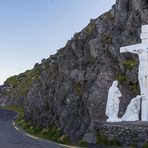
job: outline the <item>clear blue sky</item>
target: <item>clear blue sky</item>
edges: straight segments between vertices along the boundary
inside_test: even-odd
[[[10,76],[17,74],[33,67],[36,62],[40,63],[41,59],[46,58],[55,53],[57,49],[58,49],[64,46],[68,40],[72,37],[75,32],[78,32],[88,24],[91,18],[95,18],[104,12],[110,9],[113,4],[116,0],[0,0],[0,61],[0,84],[2,84],[5,79]]]

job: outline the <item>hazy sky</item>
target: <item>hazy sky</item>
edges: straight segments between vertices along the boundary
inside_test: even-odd
[[[40,64],[41,59],[46,58],[55,53],[57,49],[58,49],[64,46],[68,40],[72,37],[75,32],[78,32],[88,24],[91,18],[95,18],[104,12],[110,9],[113,4],[116,0],[0,0],[0,61],[0,84],[2,84],[5,79],[10,76],[17,74],[33,67],[35,63],[39,62]]]

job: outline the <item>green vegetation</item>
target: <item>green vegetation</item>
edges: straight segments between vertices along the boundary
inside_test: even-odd
[[[16,119],[16,121],[17,125],[18,125],[24,130],[28,133],[32,135],[34,135],[41,138],[47,139],[52,141],[59,142],[64,144],[66,142],[67,145],[69,142],[69,140],[67,136],[63,135],[62,130],[58,128],[53,125],[51,125],[47,128],[45,130],[45,128],[43,129],[38,127],[37,129],[37,127],[33,127],[31,121],[25,121],[24,118],[24,110],[22,108],[14,106],[10,106],[6,107],[0,107],[3,109],[12,110],[18,113],[18,115]]]
[[[10,89],[10,93],[13,94],[11,93],[15,94],[15,91],[16,89],[20,91],[17,91],[17,95],[25,96],[29,90],[29,89],[32,85],[35,79],[36,80],[38,79],[40,74],[39,69],[34,69],[32,70],[27,70],[27,71],[16,76],[13,76],[7,79],[6,83],[10,85],[11,86]]]
[[[132,144],[131,146],[130,144],[130,148],[137,148],[137,145],[136,144]]]
[[[58,142],[65,144],[65,141],[67,145],[69,141],[69,140],[67,136],[63,135],[61,129],[59,129],[53,125],[52,125],[49,127],[45,129],[44,127],[44,129],[40,128],[32,127],[31,122],[25,122],[22,118],[22,120],[16,123],[19,125],[27,132],[38,137],[46,139],[53,141]]]
[[[138,84],[134,84],[134,86],[133,84],[131,88],[133,92],[138,92],[139,90],[139,85]]]
[[[126,60],[128,61],[124,61],[123,64],[126,68],[130,70],[134,68],[133,67],[137,65],[138,64],[137,61],[133,60]]]
[[[133,36],[134,32],[130,30],[128,33],[129,36]]]
[[[100,20],[104,20],[109,21],[113,23],[115,20],[115,15],[112,14],[111,11],[109,11],[105,13],[99,17]]]
[[[131,146],[130,144],[130,148],[137,148],[137,145],[136,144],[132,144]]]
[[[115,20],[115,16],[113,15],[112,14],[109,10],[108,12],[107,12],[103,15],[107,20],[114,21]]]
[[[18,115],[16,119],[16,123],[24,130],[28,133],[29,133],[38,137],[39,137],[50,140],[62,143],[66,142],[66,144],[67,144],[69,140],[68,141],[68,137],[64,135],[64,137],[61,130],[61,129],[58,128],[53,125],[52,125],[49,127],[45,129],[33,127],[31,121],[25,121],[24,118],[24,110],[22,108],[14,106],[10,106],[6,107],[1,107],[1,109],[5,109],[14,111],[18,113]]]
[[[38,70],[32,69],[34,70],[27,70],[27,71],[16,76],[13,76],[7,79],[6,82],[7,83],[11,85],[13,86],[11,87],[15,87],[22,84],[23,83],[27,82],[25,81],[30,81],[38,78],[40,73],[39,74],[39,70]]]
[[[81,141],[76,145],[79,146],[84,147],[88,147],[88,143],[84,142],[85,141]]]
[[[58,128],[54,125],[49,125],[49,127],[45,128],[33,127],[31,121],[25,121],[24,118],[24,109],[20,107],[12,106],[9,106],[5,107],[0,107],[0,109],[5,109],[14,111],[18,113],[18,115],[16,119],[16,124],[20,126],[23,130],[30,134],[35,136],[38,137],[49,140],[63,144],[69,145],[71,144],[68,136],[64,135],[64,134],[60,128]],[[81,141],[79,142],[74,145],[83,147],[87,146],[87,143]]]
[[[84,92],[84,87],[81,83],[77,83],[75,86],[75,88],[77,95],[82,96]]]
[[[148,148],[148,143],[146,143],[140,148]],[[139,147],[135,144],[134,144],[130,147],[132,148],[136,148]]]
[[[16,87],[19,82],[17,78],[17,76],[13,76],[9,78],[8,77],[7,82],[13,86],[14,87]]]
[[[97,144],[100,144],[112,146],[121,146],[121,145],[118,141],[114,140],[109,140],[106,136],[102,135],[97,135]]]
[[[0,106],[0,110],[1,109],[11,110],[18,113],[18,115],[17,119],[20,118],[22,118],[24,115],[24,109],[22,107],[10,106]]]
[[[120,75],[119,73],[116,77],[116,80],[120,82],[118,83],[124,84],[125,83],[127,79],[126,76],[120,73]]]
[[[141,147],[144,148],[148,148],[148,143],[146,143]]]
[[[86,34],[88,37],[91,36],[94,31],[95,31],[96,25],[94,21],[93,21],[87,26],[86,30]]]
[[[108,34],[102,34],[101,41],[106,44],[112,44],[113,40],[113,38]]]
[[[33,79],[27,79],[26,81],[21,84],[20,84],[19,88],[21,88],[19,90],[21,91],[19,91],[21,95],[25,95],[29,90],[30,86],[31,86],[33,81],[31,80]]]

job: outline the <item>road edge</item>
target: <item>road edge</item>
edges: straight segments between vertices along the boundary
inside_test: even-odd
[[[16,111],[12,111],[15,112],[17,115],[13,118],[12,122],[12,126],[18,131],[22,133],[28,137],[32,138],[33,139],[41,141],[52,142],[60,146],[67,148],[81,148],[83,147],[72,146],[63,144],[48,140],[49,139],[44,139],[40,137],[38,137],[28,133],[18,125],[15,121],[19,115]],[[3,109],[6,110],[8,109]],[[84,146],[83,148],[85,148]]]

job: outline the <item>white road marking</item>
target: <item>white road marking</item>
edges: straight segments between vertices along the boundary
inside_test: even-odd
[[[29,134],[25,134],[25,135],[34,139],[35,139],[39,140],[40,139],[36,137]],[[13,125],[15,129],[19,131],[19,129],[15,126],[15,122],[13,120]]]
[[[25,135],[31,138],[38,140],[40,140],[40,138],[38,138],[29,134],[26,133]],[[63,146],[69,148],[77,148],[79,147],[65,145],[63,144],[59,144],[57,145]],[[21,129],[18,129],[15,125],[15,121],[13,121],[13,125],[16,130],[19,131]]]
[[[19,131],[19,130],[16,126],[15,129]]]
[[[15,129],[19,131],[19,129],[15,126],[15,122],[13,122],[13,125]]]
[[[69,148],[77,148],[79,147],[65,145],[63,144],[59,144],[57,145],[63,146]]]
[[[25,134],[25,135],[34,139],[38,140],[40,139],[36,137],[29,134]]]

